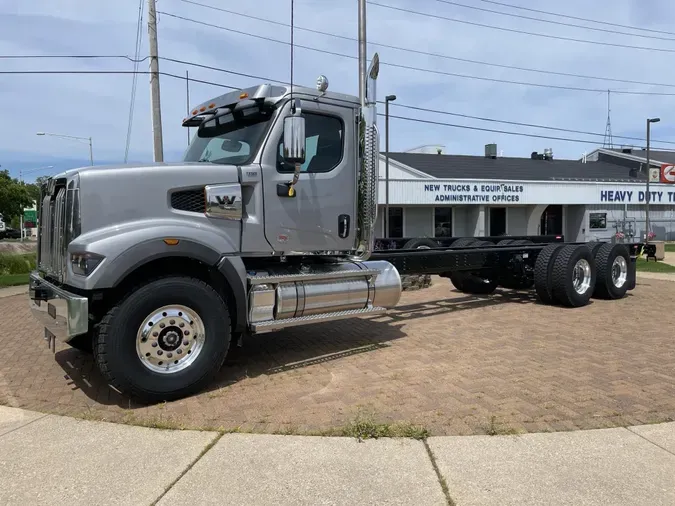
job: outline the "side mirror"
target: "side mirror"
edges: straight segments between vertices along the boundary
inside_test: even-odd
[[[292,115],[285,118],[284,123],[283,156],[286,163],[297,165],[301,165],[305,162],[306,152],[305,125],[305,119],[301,114],[301,110],[298,100],[292,107]]]

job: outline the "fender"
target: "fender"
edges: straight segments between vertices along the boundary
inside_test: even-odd
[[[68,284],[86,291],[114,288],[133,271],[154,260],[171,257],[186,257],[195,259],[217,269],[229,284],[236,307],[236,331],[240,331],[247,323],[246,270],[242,259],[238,256],[241,226],[241,222],[221,220],[214,223],[205,218],[201,220],[173,218],[144,219],[91,231],[77,237],[69,246],[69,252],[89,252],[101,255],[105,258],[88,277],[75,276],[68,265]],[[179,239],[175,245],[169,245],[164,242],[165,237]]]
[[[186,257],[195,259],[217,269],[230,287],[235,306],[235,318],[236,324],[233,330],[239,333],[245,329],[247,321],[247,302],[245,286],[246,278],[246,272],[244,264],[239,256],[223,256],[212,248],[189,239],[181,239],[179,243],[173,246],[169,246],[160,239],[154,239],[131,247],[106,266],[93,289],[113,288],[135,270],[157,259],[171,257]]]
[[[115,287],[132,272],[142,266],[160,258],[175,257],[186,257],[198,260],[210,266],[216,266],[221,255],[212,248],[189,239],[180,239],[178,244],[169,246],[161,239],[157,238],[130,247],[110,262],[105,264],[104,268],[92,288],[95,290]]]

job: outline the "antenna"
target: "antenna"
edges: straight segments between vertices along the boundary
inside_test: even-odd
[[[611,119],[610,114],[611,116],[610,97],[610,89],[607,92],[607,117],[606,128],[604,137],[603,142],[603,147],[613,148],[613,144],[611,126]]]
[[[291,111],[294,115],[296,109],[293,100],[293,88],[294,66],[294,0],[290,0],[290,13],[291,17],[290,24],[290,85],[291,89],[290,93]]]

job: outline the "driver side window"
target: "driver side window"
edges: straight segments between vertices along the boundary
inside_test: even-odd
[[[312,113],[302,113],[305,119],[306,141],[306,158],[300,169],[301,172],[315,173],[330,172],[339,165],[343,158],[344,140],[344,128],[342,120],[335,116]],[[283,135],[279,142],[277,156],[277,170],[282,173],[294,171],[294,167],[283,162]]]

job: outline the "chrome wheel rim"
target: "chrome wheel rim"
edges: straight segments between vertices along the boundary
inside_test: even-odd
[[[573,272],[573,284],[575,291],[579,294],[585,294],[589,290],[591,283],[591,267],[589,262],[585,259],[580,259],[575,265]]]
[[[626,260],[623,256],[618,256],[614,259],[611,270],[612,276],[612,281],[615,287],[620,288],[626,283],[628,274],[628,266]]]
[[[159,308],[144,319],[137,333],[136,342],[136,350],[141,363],[148,369],[159,374],[173,374],[187,368],[196,360],[203,350],[205,339],[205,328],[202,320],[196,312],[184,305],[170,305]]]

